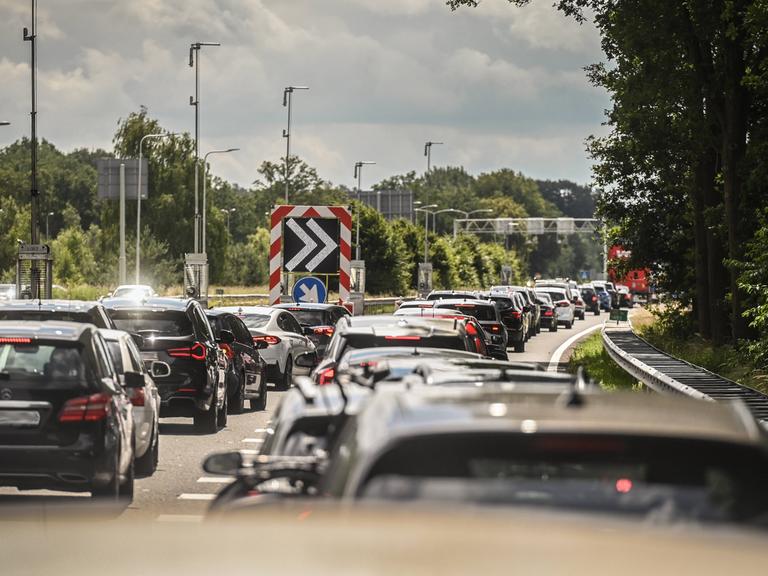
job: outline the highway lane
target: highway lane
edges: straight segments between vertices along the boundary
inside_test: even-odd
[[[235,449],[258,449],[273,413],[284,393],[270,387],[267,410],[260,412],[247,411],[241,415],[229,415],[227,426],[215,435],[199,435],[194,430],[191,418],[161,418],[160,462],[153,477],[136,479],[134,501],[119,516],[120,521],[137,519],[164,522],[197,522],[202,520],[211,499],[227,480],[206,475],[200,466],[206,456],[214,452]],[[63,505],[74,505],[78,511],[86,510],[90,505],[88,493],[81,495],[62,492],[40,491],[19,492],[14,488],[0,488],[0,506],[21,503],[24,507],[24,517],[42,518]],[[587,315],[585,321],[577,321],[571,330],[562,327],[555,333],[544,331],[526,344],[526,352],[520,354],[510,353],[510,359],[537,362],[546,368],[554,352],[571,337],[604,322],[608,315]],[[568,354],[564,354],[559,365],[559,369],[565,369]]]

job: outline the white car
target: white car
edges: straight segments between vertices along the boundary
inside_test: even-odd
[[[156,297],[157,295],[153,288],[147,285],[120,285],[107,297],[118,298],[126,298],[139,300],[142,299]]]
[[[223,307],[218,309],[232,313],[241,318],[250,332],[255,343],[266,342],[267,347],[259,350],[260,355],[267,365],[267,380],[276,384],[283,389],[288,389],[291,385],[294,373],[309,374],[309,368],[296,365],[296,359],[302,355],[316,352],[316,347],[309,337],[305,336],[301,326],[294,316],[287,310],[261,306],[244,306],[242,307]]]
[[[16,286],[13,284],[0,284],[0,300],[14,300],[16,297]]]
[[[543,287],[537,286],[536,289],[537,294],[548,294],[553,302],[558,324],[563,324],[568,329],[572,328],[575,318],[575,305],[568,297],[568,291],[564,288],[547,286]]]
[[[159,416],[160,400],[158,390],[152,377],[146,369],[139,350],[131,335],[124,331],[101,329],[100,331],[106,342],[116,371],[133,405],[133,414],[135,449],[135,467],[138,474],[145,476],[152,475],[157,467],[159,453]],[[143,386],[132,387],[125,373],[139,373],[143,380]],[[153,370],[167,370],[166,374],[170,372],[170,366],[161,362],[155,362],[166,366],[152,366]]]

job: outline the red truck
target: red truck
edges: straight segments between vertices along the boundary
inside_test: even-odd
[[[619,284],[627,286],[632,294],[635,294],[648,296],[651,292],[649,284],[649,271],[646,269],[635,269],[627,271],[622,278],[615,267],[609,266],[608,273],[611,280],[615,284]],[[610,249],[608,253],[609,262],[614,262],[624,260],[628,260],[631,256],[631,252],[618,245],[614,245]]]

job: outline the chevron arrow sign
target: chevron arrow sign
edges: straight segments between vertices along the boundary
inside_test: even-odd
[[[291,272],[309,272],[331,274],[337,273],[339,269],[339,244],[340,228],[338,219],[312,218],[285,218],[283,231],[284,237],[284,251],[283,255],[284,269]]]

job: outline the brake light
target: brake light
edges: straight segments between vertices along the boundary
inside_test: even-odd
[[[0,344],[29,344],[32,342],[31,338],[11,337],[0,337]]]
[[[253,342],[256,343],[261,342],[265,342],[269,345],[274,345],[280,343],[281,339],[278,337],[269,335],[267,336],[253,336]]]
[[[521,312],[517,311],[512,311],[507,314],[510,316],[514,319],[520,319],[521,317]]]
[[[399,340],[416,341],[421,340],[421,336],[385,336],[385,340]]]
[[[319,373],[319,377],[318,384],[322,386],[331,384],[335,376],[335,368],[327,368]]]
[[[136,388],[131,392],[130,400],[132,405],[141,407],[145,406],[145,400],[146,400],[144,388]]]
[[[98,421],[103,419],[108,415],[111,410],[111,395],[104,393],[99,393],[91,395],[75,398],[67,401],[62,408],[59,414],[59,422],[64,423],[73,423],[87,421]]]
[[[494,324],[490,326],[491,331],[495,333],[497,333],[501,331],[501,326],[498,324]]]
[[[333,336],[335,328],[328,326],[323,326],[321,327],[315,327],[313,331],[315,335],[324,335],[329,337]]]
[[[570,305],[568,301],[561,301],[556,304],[559,307],[570,307]]]
[[[219,343],[219,348],[224,352],[228,359],[233,360],[235,355],[233,349],[230,344],[225,343],[221,343],[220,345]]]
[[[592,296],[591,300],[592,302],[596,302],[597,301],[597,297],[596,296]]]
[[[554,310],[548,309],[544,311],[543,315],[546,316],[551,316],[553,315],[553,311]]]
[[[178,348],[166,350],[169,356],[177,358],[184,358],[201,361],[205,360],[207,356],[205,347],[202,343],[198,342],[189,347]]]

